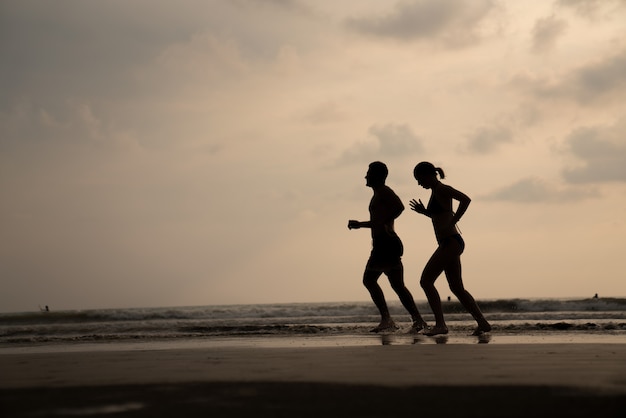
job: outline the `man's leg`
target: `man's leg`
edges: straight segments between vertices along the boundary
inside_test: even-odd
[[[383,292],[378,283],[378,279],[382,273],[381,271],[373,270],[366,268],[363,279],[363,283],[369,292],[372,299],[379,311],[381,316],[381,321],[378,326],[371,330],[373,332],[378,332],[391,329],[395,329],[396,327],[390,315]]]
[[[416,330],[420,330],[426,327],[426,323],[421,316],[415,303],[413,296],[405,285],[403,274],[404,272],[402,263],[400,262],[397,267],[391,269],[385,272],[394,291],[395,291],[406,310],[410,313],[413,323],[413,328]]]

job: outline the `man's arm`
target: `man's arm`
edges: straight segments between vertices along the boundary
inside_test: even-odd
[[[389,221],[392,221],[399,217],[403,211],[404,211],[405,207],[400,198],[390,188],[389,190],[390,194],[389,213],[390,218]]]
[[[363,222],[355,220],[349,220],[348,224],[348,228],[351,229],[367,228],[371,228],[371,221],[365,221]]]
[[[405,208],[401,200],[394,191],[389,188],[385,188],[381,193],[381,199],[383,202],[381,210],[377,215],[378,222],[384,224],[388,224],[393,222],[397,218],[401,215]]]
[[[378,194],[377,198],[379,202],[376,206],[375,212],[372,212],[370,221],[362,221],[350,220],[348,223],[348,229],[371,228],[375,230],[385,230],[389,224],[392,224],[395,219],[398,218],[405,208],[400,198],[390,188],[386,187],[377,192]]]

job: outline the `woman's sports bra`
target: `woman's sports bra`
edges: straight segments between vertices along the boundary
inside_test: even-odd
[[[443,213],[447,211],[438,201],[434,196],[434,192],[429,201],[427,209],[430,214],[439,214]]]

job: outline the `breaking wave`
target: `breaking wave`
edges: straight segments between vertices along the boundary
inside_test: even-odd
[[[113,309],[12,313],[0,314],[0,346],[36,343],[193,338],[210,338],[214,336],[263,335],[330,335],[367,333],[379,318],[376,309],[371,302],[336,302],[328,303],[260,304],[184,307]],[[626,334],[626,298],[591,298],[566,300],[556,299],[508,299],[479,301],[479,305],[494,327],[494,332],[506,333],[551,332],[585,332]],[[443,302],[447,322],[451,330],[471,330],[476,325],[458,302]],[[410,326],[407,314],[399,303],[390,303],[390,312],[402,326]],[[418,307],[427,321],[432,322],[432,316],[426,303],[418,303]]]

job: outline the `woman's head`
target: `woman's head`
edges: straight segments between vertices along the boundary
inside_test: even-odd
[[[445,178],[444,172],[440,167],[435,167],[432,163],[424,161],[416,165],[414,169],[414,176],[420,185],[426,188],[431,188],[437,181],[437,173],[441,179]]]

